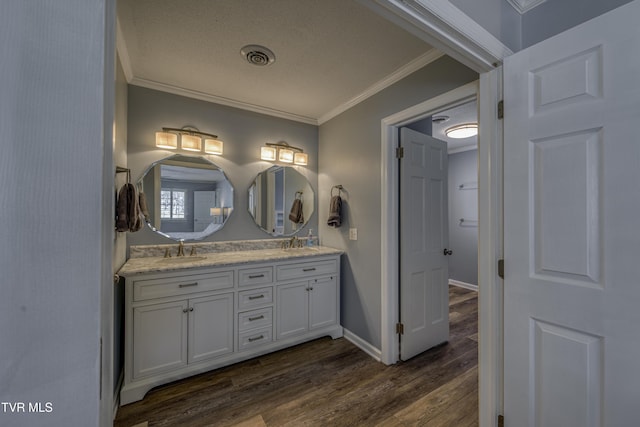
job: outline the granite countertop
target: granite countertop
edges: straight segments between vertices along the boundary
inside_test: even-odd
[[[229,266],[258,262],[277,261],[313,257],[325,255],[337,255],[344,252],[340,250],[322,246],[285,249],[267,249],[245,250],[199,254],[194,256],[174,257],[168,258],[153,256],[130,258],[117,273],[124,276],[135,274],[152,273],[175,271],[193,268]]]

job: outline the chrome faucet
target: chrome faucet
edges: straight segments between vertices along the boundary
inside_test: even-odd
[[[180,239],[179,244],[177,256],[179,257],[184,256],[184,241]]]

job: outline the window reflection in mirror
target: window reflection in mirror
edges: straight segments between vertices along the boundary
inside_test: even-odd
[[[262,230],[274,236],[289,236],[294,234],[307,224],[314,211],[314,203],[315,197],[313,189],[307,179],[293,167],[274,166],[257,175],[250,187],[248,193],[248,210],[254,221]]]
[[[233,188],[221,169],[205,158],[179,155],[175,155],[152,164],[138,184],[140,191],[145,193],[149,213],[148,224],[153,230],[166,237],[176,240],[200,240],[219,230],[224,224],[233,210]]]

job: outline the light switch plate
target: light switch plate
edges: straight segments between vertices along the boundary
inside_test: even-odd
[[[350,228],[349,231],[349,239],[352,240],[357,240],[357,228]]]

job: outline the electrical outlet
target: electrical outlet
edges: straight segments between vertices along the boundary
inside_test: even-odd
[[[352,240],[357,240],[357,228],[350,228],[349,231],[349,239]]]

